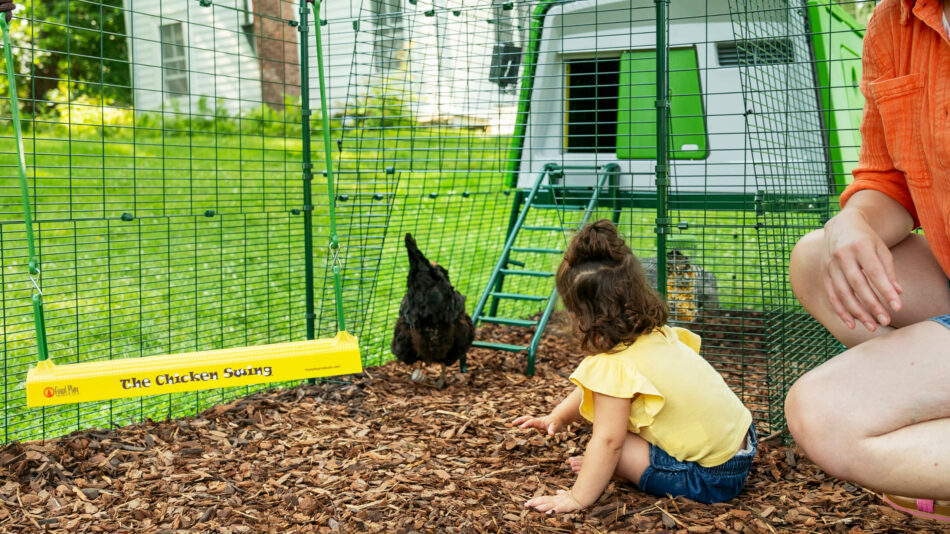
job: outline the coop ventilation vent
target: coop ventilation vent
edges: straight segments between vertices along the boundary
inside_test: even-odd
[[[794,60],[794,53],[791,41],[786,38],[775,38],[771,39],[743,40],[717,43],[718,58],[720,66],[727,67],[770,65],[790,63]]]

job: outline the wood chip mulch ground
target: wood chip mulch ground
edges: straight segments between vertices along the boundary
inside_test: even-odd
[[[425,533],[512,532],[543,533],[597,532],[742,533],[812,532],[859,533],[886,532],[950,532],[933,522],[912,518],[888,508],[874,493],[827,476],[795,450],[776,443],[763,443],[744,493],[732,502],[708,506],[679,499],[656,499],[628,484],[612,483],[598,502],[584,513],[556,517],[526,510],[522,504],[532,496],[570,487],[573,477],[564,460],[583,451],[590,429],[582,426],[552,437],[509,427],[506,423],[522,413],[544,414],[571,389],[566,377],[579,361],[555,327],[542,343],[536,377],[524,377],[522,357],[473,349],[467,375],[453,368],[448,386],[442,392],[409,381],[410,370],[396,363],[370,369],[347,384],[328,383],[263,393],[210,409],[193,418],[140,424],[113,430],[86,431],[43,443],[13,443],[0,448],[0,532],[133,532],[140,534],[172,532],[248,533],[343,532]],[[507,342],[518,342],[517,334],[498,328],[489,334]],[[430,368],[429,379],[435,379],[438,369]]]

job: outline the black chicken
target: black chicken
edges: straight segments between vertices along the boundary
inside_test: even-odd
[[[429,262],[418,248],[410,233],[406,233],[405,240],[410,265],[407,280],[407,292],[402,301],[390,349],[398,360],[410,365],[420,361],[426,363],[439,363],[443,367],[440,376],[434,385],[440,390],[445,384],[445,368],[459,360],[471,346],[474,336],[474,328],[470,317],[465,310],[465,297],[455,290],[449,280],[447,270],[440,266]],[[417,380],[414,372],[412,380]]]

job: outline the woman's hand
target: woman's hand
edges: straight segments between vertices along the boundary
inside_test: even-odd
[[[829,301],[837,314],[849,328],[855,328],[855,319],[862,322],[869,331],[876,330],[877,324],[886,325],[890,323],[890,316],[882,301],[886,302],[893,311],[901,308],[900,295],[902,290],[897,280],[891,251],[882,238],[876,233],[862,213],[856,210],[846,210],[826,222],[824,235],[825,243],[821,274]]]
[[[563,422],[552,414],[541,417],[537,417],[525,415],[519,417],[512,421],[511,425],[523,428],[535,428],[541,431],[547,431],[548,435],[554,435],[562,429],[564,425]]]
[[[575,499],[571,491],[559,490],[556,495],[534,497],[525,503],[525,507],[530,507],[542,512],[549,513],[567,513],[581,510],[586,507]]]

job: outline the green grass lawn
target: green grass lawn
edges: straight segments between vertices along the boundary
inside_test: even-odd
[[[300,140],[277,136],[143,131],[110,128],[92,133],[29,135],[26,146],[51,355],[57,363],[112,359],[304,339],[306,335],[303,217],[290,211],[303,207]],[[389,360],[389,338],[404,290],[407,266],[402,237],[411,231],[428,257],[446,267],[457,289],[467,296],[468,309],[473,310],[504,244],[513,196],[504,189],[508,139],[460,129],[399,127],[378,135],[365,129],[345,132],[337,149],[337,226],[340,237],[347,328],[360,336],[364,362],[371,366]],[[249,392],[248,387],[43,409],[26,409],[22,387],[27,370],[36,357],[22,215],[12,140],[0,138],[0,247],[0,336],[4,373],[0,442],[51,437],[84,427],[118,425],[145,418],[179,417]],[[675,221],[688,221],[688,229],[678,233],[694,236],[687,254],[717,277],[723,307],[758,308],[782,282],[785,256],[782,243],[763,243],[752,212],[674,211]],[[320,338],[336,332],[329,248],[329,210],[325,180],[318,173],[313,183],[317,331]],[[620,223],[637,255],[655,255],[654,211],[625,210]],[[552,231],[527,244],[562,247],[568,236]],[[555,269],[558,256],[521,257],[534,269]],[[515,285],[505,289],[547,294],[551,281]],[[523,304],[501,311],[512,316],[527,316],[539,310]],[[549,212],[538,216],[549,223],[580,214]],[[323,169],[319,149],[314,169]]]

